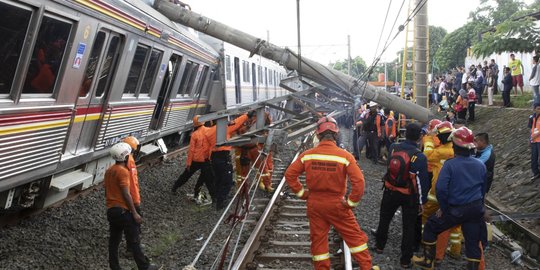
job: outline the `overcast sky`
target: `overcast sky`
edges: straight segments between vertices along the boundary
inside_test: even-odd
[[[347,58],[347,35],[351,35],[351,57],[360,56],[369,64],[373,61],[378,42],[388,5],[392,3],[379,51],[381,50],[393,23],[404,0],[333,0],[329,1],[315,0],[300,0],[301,33],[302,55],[323,64]],[[271,43],[280,46],[286,46],[296,50],[297,42],[297,23],[296,0],[182,0],[191,5],[193,11],[258,37],[266,39],[268,30]],[[430,0],[428,4],[429,25],[443,26],[449,33],[466,23],[470,11],[475,10],[481,0]],[[405,40],[404,30],[392,44],[383,57],[382,61],[390,61],[396,57],[397,51],[404,47]],[[398,26],[406,21],[409,0],[406,0],[393,31],[392,38],[395,34]],[[533,0],[525,0],[527,4]],[[415,23],[410,23],[411,29]]]

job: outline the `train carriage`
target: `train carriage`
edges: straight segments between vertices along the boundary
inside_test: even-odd
[[[0,206],[7,208],[14,204],[32,206],[37,195],[43,199],[38,206],[47,206],[64,197],[70,188],[83,189],[102,180],[104,171],[112,161],[108,158],[106,148],[129,135],[135,135],[145,142],[175,134],[186,128],[186,122],[193,114],[206,112],[210,81],[218,63],[218,54],[186,29],[172,22],[140,1],[82,0],[64,1],[2,0],[0,4],[0,35],[4,40],[0,56],[4,63],[0,69]]]
[[[108,155],[107,148],[129,135],[134,135],[144,144],[142,152],[149,153],[158,149],[156,140],[176,141],[191,128],[190,120],[194,114],[201,114],[284,94],[277,81],[284,76],[284,69],[273,62],[259,57],[249,58],[248,52],[198,34],[184,26],[174,23],[140,0],[0,0],[0,35],[3,39],[0,54],[3,63],[0,67],[0,209],[14,206],[31,207],[46,207],[66,197],[70,189],[82,190],[103,181],[104,171],[114,162]],[[230,63],[229,59],[246,63],[243,68]],[[229,77],[240,78],[234,82]]]

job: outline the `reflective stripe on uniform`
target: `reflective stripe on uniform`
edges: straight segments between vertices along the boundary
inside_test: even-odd
[[[445,159],[441,159],[440,161],[441,165],[442,163],[443,165],[446,160]]]
[[[449,241],[451,244],[459,244],[462,242],[459,240],[453,240],[453,239]]]
[[[452,238],[459,238],[460,236],[460,234],[458,233],[451,233],[450,236]]]
[[[330,257],[329,253],[324,253],[326,254],[314,255],[312,256],[312,260],[315,261],[321,261],[325,260],[330,259]]]
[[[358,202],[354,202],[349,199],[347,199],[347,204],[351,207],[355,207],[359,204],[359,200]]]
[[[301,158],[301,162],[304,163],[305,161],[312,160],[332,161],[343,164],[347,167],[350,163],[346,158],[338,156],[333,155],[315,154],[308,154]]]
[[[437,199],[435,195],[429,194],[428,195],[428,200],[431,201],[437,202]]]
[[[359,246],[350,248],[350,253],[356,253],[361,252],[367,249],[368,247],[367,243],[365,243]]]
[[[481,262],[481,260],[479,259],[465,258],[469,261],[477,262]]]
[[[300,198],[304,195],[304,191],[305,191],[303,187],[299,192],[296,193],[296,195],[299,199]]]

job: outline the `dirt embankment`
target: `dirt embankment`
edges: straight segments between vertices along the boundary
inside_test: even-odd
[[[496,154],[496,161],[494,182],[488,196],[495,200],[512,212],[533,212],[540,211],[540,180],[531,181],[531,153],[528,141],[530,135],[530,131],[527,127],[529,116],[533,110],[521,109],[514,109],[491,107],[477,107],[476,114],[476,121],[468,126],[476,133],[483,132],[487,132]],[[540,222],[536,222],[534,226],[536,231],[540,231]]]

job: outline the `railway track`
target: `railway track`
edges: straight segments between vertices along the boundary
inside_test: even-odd
[[[289,163],[312,144],[308,141],[313,138],[308,136],[299,147],[294,147],[295,143],[291,143],[290,147],[279,156],[280,162],[275,166],[272,179],[275,190],[271,197],[265,196],[254,196],[251,201],[250,210],[242,222],[239,235],[242,231],[251,232],[238,255],[235,259],[229,261],[229,268],[234,269],[312,269],[312,264],[310,248],[310,238],[309,223],[306,213],[306,201],[298,199],[289,189],[283,177]],[[350,262],[350,257],[343,256],[344,252],[343,242],[335,232],[330,233],[330,251],[332,255],[332,269],[352,269]],[[234,258],[237,248],[236,246],[231,257]],[[305,185],[305,180],[302,176],[301,180]],[[349,267],[345,266],[348,262]]]

